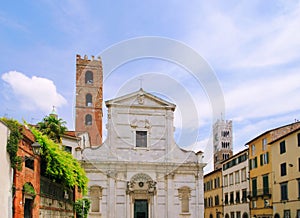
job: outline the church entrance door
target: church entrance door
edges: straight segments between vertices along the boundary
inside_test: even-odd
[[[135,200],[134,207],[134,218],[148,218],[148,200]]]

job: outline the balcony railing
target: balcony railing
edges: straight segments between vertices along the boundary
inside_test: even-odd
[[[259,189],[248,192],[248,196],[250,199],[258,197],[271,197],[271,188],[262,188],[264,189]]]
[[[41,176],[40,181],[40,191],[41,195],[52,199],[69,202],[73,202],[74,195],[73,190],[72,190],[69,188],[63,186],[63,185],[53,182],[47,178]]]

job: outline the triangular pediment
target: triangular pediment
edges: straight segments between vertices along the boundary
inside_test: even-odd
[[[150,107],[169,108],[173,110],[175,110],[175,105],[152,94],[146,92],[142,89],[140,89],[140,90],[120,97],[113,99],[109,100],[105,102],[107,107],[115,105],[115,106],[142,107]]]

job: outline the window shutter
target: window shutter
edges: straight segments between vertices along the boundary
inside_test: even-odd
[[[263,154],[261,154],[260,157],[260,164],[262,167],[263,163]]]

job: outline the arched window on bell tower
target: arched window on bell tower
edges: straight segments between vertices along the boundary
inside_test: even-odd
[[[85,74],[85,84],[93,84],[93,72],[91,71],[87,71]]]
[[[87,95],[86,93],[86,106],[88,107],[92,107],[92,95],[88,93]]]
[[[92,115],[88,114],[85,116],[85,125],[92,125]]]

